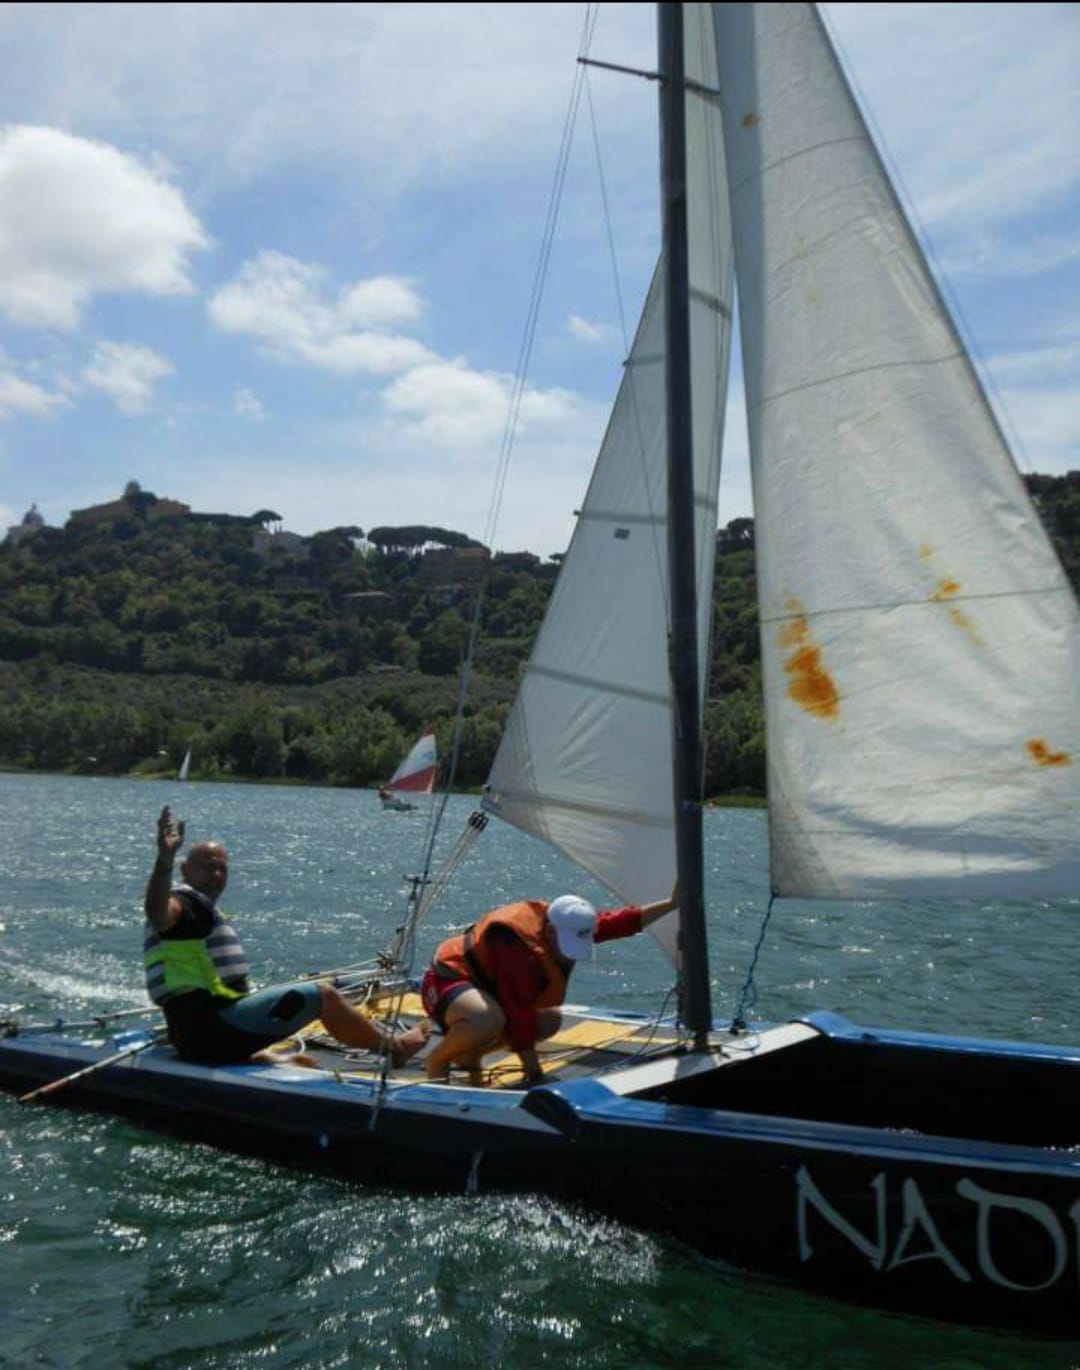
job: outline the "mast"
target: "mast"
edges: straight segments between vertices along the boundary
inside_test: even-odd
[[[663,209],[663,252],[665,264],[666,396],[668,447],[668,559],[671,611],[669,653],[673,709],[673,784],[680,929],[680,1015],[699,1048],[704,1048],[712,1020],[704,899],[701,746],[690,368],[690,317],[687,212],[683,7],[679,2],[658,4],[661,149],[661,194]]]

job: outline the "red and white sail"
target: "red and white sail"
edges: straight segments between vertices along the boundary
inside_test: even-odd
[[[434,732],[427,732],[419,739],[388,782],[387,788],[393,791],[413,793],[430,793],[434,786],[437,767],[437,750]]]

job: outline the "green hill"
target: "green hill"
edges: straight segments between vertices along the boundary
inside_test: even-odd
[[[281,779],[356,785],[384,780],[421,730],[433,725],[447,755],[458,693],[461,660],[480,582],[486,578],[481,624],[459,761],[459,784],[478,786],[486,776],[520,672],[542,617],[558,567],[526,553],[493,557],[465,535],[434,527],[330,529],[305,540],[275,528],[279,516],[266,509],[251,517],[190,513],[131,484],[122,501],[76,514],[64,529],[36,526],[0,545],[0,765],[112,774],[173,772],[190,746],[195,777]],[[713,662],[706,713],[708,794],[761,794],[764,786],[764,748],[752,520],[739,518],[718,533]],[[1080,471],[1062,477],[1030,476],[1027,483],[1075,585],[1080,577]]]

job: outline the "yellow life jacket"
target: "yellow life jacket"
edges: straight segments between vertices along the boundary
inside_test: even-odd
[[[204,990],[219,998],[235,999],[244,998],[248,990],[232,987],[246,984],[249,968],[239,937],[223,914],[208,900],[182,886],[172,892],[187,908],[192,902],[200,904],[210,920],[206,937],[162,938],[148,920],[144,927],[144,964],[147,992],[153,1002],[160,1004],[175,995],[193,990]]]

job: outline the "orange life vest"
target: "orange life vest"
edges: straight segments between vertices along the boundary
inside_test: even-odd
[[[569,978],[550,950],[546,936],[548,903],[541,901],[524,901],[495,908],[462,933],[445,940],[436,950],[433,963],[437,973],[443,977],[470,979],[497,999],[489,936],[495,926],[508,928],[526,945],[543,971],[546,984],[533,1005],[538,1009],[561,1005],[565,998]]]

